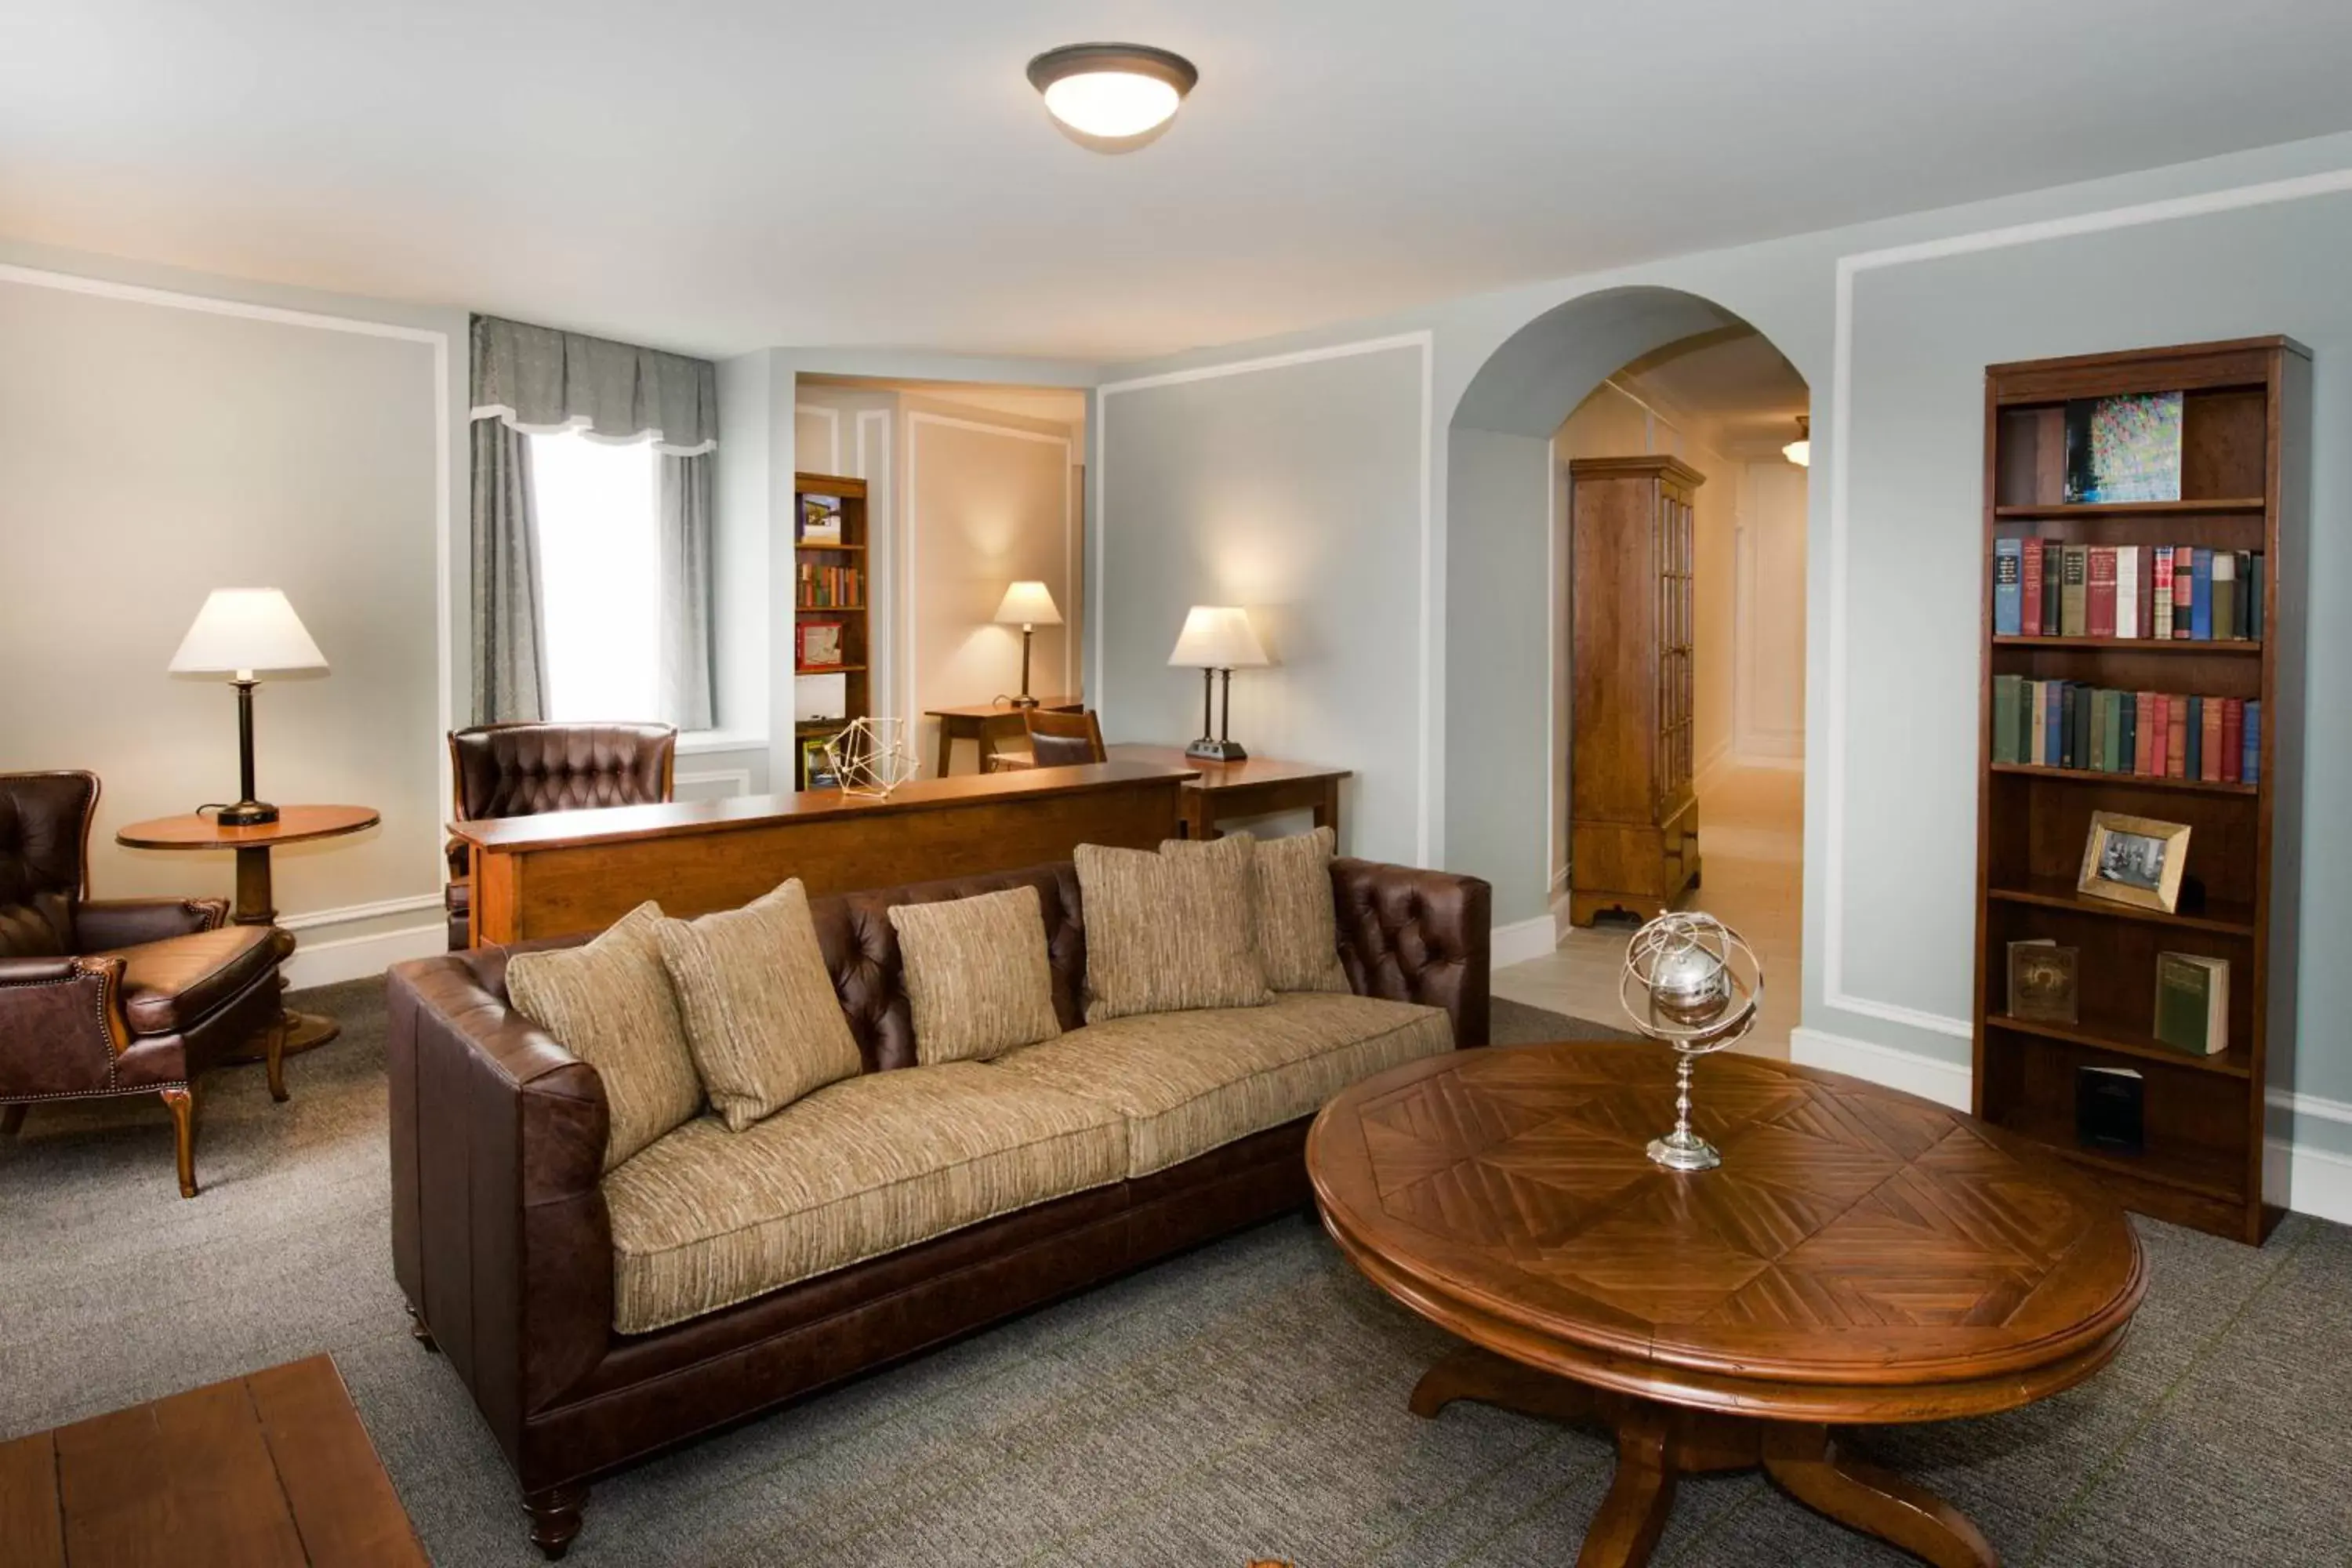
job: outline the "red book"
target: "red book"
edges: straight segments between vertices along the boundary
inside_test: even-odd
[[[2186,756],[2187,701],[2184,695],[2170,694],[2166,697],[2167,749],[2166,777],[2185,778]]]
[[[2116,563],[2115,548],[2109,546],[2091,546],[2087,554],[2084,633],[2090,637],[2115,637],[2116,632]]]
[[[2242,782],[2242,756],[2244,742],[2244,703],[2242,699],[2231,698],[2222,703],[2221,778],[2225,782]]]
[[[2042,636],[2042,552],[2038,541],[2027,540],[2022,546],[2021,566],[2021,636]]]
[[[2191,634],[2194,574],[2185,568],[2194,553],[2190,547],[2176,546],[2174,550],[2172,638],[2188,640]]]
[[[2151,758],[2162,754],[2158,750],[2156,716],[2160,700],[2155,692],[2140,691],[2136,698],[2133,749],[2134,752],[2129,771],[2135,774],[2147,775],[2152,772]]]
[[[2200,779],[2209,782],[2219,782],[2222,776],[2221,772],[2223,734],[2222,710],[2225,704],[2221,700],[2208,697],[2201,705]]]
[[[2172,700],[2164,693],[2148,693],[2140,711],[2144,716],[2140,726],[2141,731],[2148,736],[2148,765],[2142,771],[2153,776],[2164,776],[2168,771],[2168,714]]]
[[[2148,552],[2153,561],[2150,637],[2168,639],[2171,637],[2173,586],[2172,546],[2155,546]]]

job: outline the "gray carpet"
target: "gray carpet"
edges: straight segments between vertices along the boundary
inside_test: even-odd
[[[1304,1218],[1279,1221],[634,1471],[597,1488],[573,1561],[581,1564],[924,1565],[928,1568],[1236,1568],[1252,1554],[1292,1557],[1303,1568],[1570,1563],[1612,1468],[1602,1438],[1472,1405],[1419,1422],[1402,1401],[1445,1340],[1364,1284]],[[164,1113],[151,1103],[35,1110],[15,1145],[0,1144],[0,1438],[323,1350],[333,1354],[427,1548],[440,1564],[532,1563],[503,1464],[447,1366],[410,1342],[387,1260],[382,988],[357,983],[308,999],[346,1021],[344,1039],[289,1066],[293,1102],[272,1107],[256,1069],[219,1074],[203,1107],[199,1201],[176,1198]],[[2352,1289],[2352,1230],[2292,1217],[2262,1251],[2144,1223],[2155,1277],[2130,1344],[2116,1364],[2083,1389],[2004,1417],[1862,1434],[1860,1447],[1932,1487],[1970,1513],[2013,1565],[2344,1564],[2352,1533],[2352,1363],[2344,1335]],[[1750,1475],[1687,1483],[1656,1561],[1665,1564],[1821,1568],[1908,1561],[1825,1523]],[[1498,1004],[1507,1038],[1615,1032]]]

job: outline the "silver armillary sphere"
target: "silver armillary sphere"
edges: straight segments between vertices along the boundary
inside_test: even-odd
[[[825,742],[825,753],[843,795],[881,799],[888,797],[899,784],[916,776],[917,767],[910,751],[904,742],[900,720],[890,718],[859,718]]]
[[[1646,923],[1631,939],[1621,976],[1620,1003],[1641,1034],[1667,1045],[1678,1054],[1676,1123],[1673,1131],[1651,1142],[1646,1151],[1653,1162],[1679,1172],[1703,1171],[1721,1164],[1721,1154],[1690,1128],[1691,1082],[1695,1058],[1735,1045],[1751,1031],[1763,991],[1762,965],[1738,933],[1708,914],[1673,912]]]

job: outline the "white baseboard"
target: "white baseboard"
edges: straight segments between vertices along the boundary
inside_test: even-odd
[[[2282,1190],[2280,1177],[2284,1177],[2285,1205],[2294,1211],[2340,1224],[2352,1225],[2352,1157],[2271,1139],[2265,1145],[2265,1193],[2274,1199]]]
[[[1795,1063],[1838,1072],[1915,1094],[1965,1111],[1971,1105],[1972,1074],[1970,1068],[1914,1053],[1801,1026],[1790,1031],[1790,1058]]]
[[[1802,772],[1805,764],[1801,752],[1796,753],[1778,752],[1742,752],[1734,753],[1733,761],[1741,768],[1796,772]]]
[[[1495,928],[1490,932],[1491,964],[1498,968],[1546,956],[1554,952],[1558,944],[1558,927],[1553,914],[1548,914]]]
[[[406,927],[389,931],[319,941],[303,941],[283,969],[290,987],[298,989],[362,978],[379,978],[394,963],[446,951],[446,922],[437,921],[430,925]]]

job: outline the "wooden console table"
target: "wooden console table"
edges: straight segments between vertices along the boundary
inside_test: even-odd
[[[427,1560],[331,1359],[321,1354],[0,1444],[0,1562],[17,1568],[113,1568],[168,1563],[179,1568],[429,1568]]]
[[[999,703],[926,710],[923,716],[940,721],[936,776],[945,778],[950,773],[955,742],[961,740],[974,741],[978,752],[978,771],[987,773],[989,758],[1002,751],[1004,740],[1024,734],[1024,709]],[[1038,699],[1038,706],[1055,711],[1078,711],[1083,706],[1081,699],[1072,696],[1048,696]]]
[[[238,925],[274,926],[277,917],[272,886],[271,850],[276,846],[341,837],[376,826],[381,817],[375,808],[355,805],[283,805],[277,822],[241,826],[225,825],[203,814],[189,814],[132,824],[118,831],[116,841],[124,847],[173,851],[234,849],[236,853],[236,880],[232,921]],[[341,1032],[339,1023],[326,1016],[286,1010],[283,1055],[291,1056],[330,1042]],[[229,1052],[224,1059],[240,1062],[261,1061],[265,1053],[255,1047]]]
[[[1311,811],[1315,826],[1331,826],[1337,836],[1339,825],[1339,784],[1352,773],[1348,769],[1255,757],[1238,763],[1223,763],[1190,758],[1180,747],[1124,743],[1107,748],[1113,762],[1144,763],[1191,769],[1199,776],[1184,788],[1182,808],[1187,837],[1199,839],[1218,837],[1217,821],[1300,809]]]
[[[1192,766],[1117,760],[1087,766],[913,781],[882,800],[827,790],[557,813],[450,824],[451,834],[470,847],[472,945],[599,931],[649,898],[678,918],[738,907],[797,876],[812,896],[1010,869],[1069,858],[1079,842],[1146,848],[1177,834],[1183,821],[1179,792],[1198,774]]]

